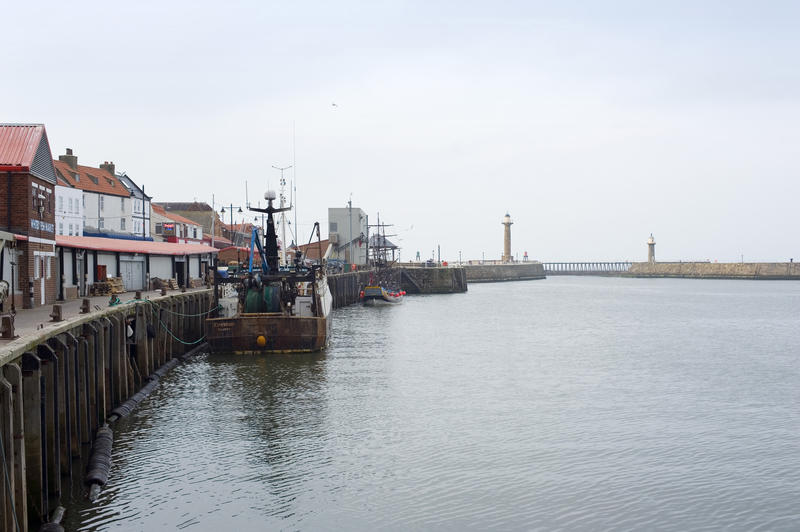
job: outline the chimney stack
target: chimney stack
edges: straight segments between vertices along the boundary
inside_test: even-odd
[[[105,161],[104,163],[100,165],[100,168],[105,170],[111,174],[113,176],[115,176],[115,165],[113,161],[109,162],[110,161]]]
[[[66,155],[59,155],[59,161],[62,161],[68,164],[72,170],[77,171],[77,163],[78,159],[77,156],[73,155],[73,150],[70,148],[66,148]]]

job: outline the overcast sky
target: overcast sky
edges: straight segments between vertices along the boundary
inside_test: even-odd
[[[800,67],[800,3],[772,1],[488,2],[369,2],[16,2],[0,6],[3,23],[0,63],[0,122],[44,122],[55,157],[71,146],[82,164],[94,166],[111,159],[159,201],[198,201],[245,204],[245,179],[253,202],[278,183],[279,172],[270,167],[292,165],[294,123],[300,240],[305,242],[314,220],[327,226],[327,207],[344,207],[352,193],[353,205],[394,225],[405,259],[428,256],[440,244],[444,259],[501,257],[503,214],[514,218],[512,252],[542,260],[645,260],[647,236],[654,233],[659,260],[800,260],[797,206],[800,196]]]

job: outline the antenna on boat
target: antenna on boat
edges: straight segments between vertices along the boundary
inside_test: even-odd
[[[279,208],[283,210],[286,206],[286,195],[285,191],[286,181],[284,177],[284,171],[293,167],[293,164],[285,167],[279,167],[272,164],[272,168],[279,170],[281,172],[280,185],[280,201]],[[281,212],[280,220],[282,235],[282,247],[281,251],[283,264],[287,266],[286,241],[286,220],[285,213]]]
[[[293,119],[292,126],[292,146],[293,152],[292,175],[293,194],[294,218],[294,230],[293,232],[295,241],[299,247],[299,230],[297,222],[297,208],[296,204],[297,198],[296,175],[296,131],[295,122]]]

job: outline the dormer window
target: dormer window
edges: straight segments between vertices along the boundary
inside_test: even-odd
[[[90,174],[87,174],[92,182],[96,185],[99,185],[99,181],[97,177]]]

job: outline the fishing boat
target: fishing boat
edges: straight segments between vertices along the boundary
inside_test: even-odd
[[[321,248],[319,224],[315,224],[312,237],[316,236],[321,259],[318,264],[313,264],[298,250],[291,260],[284,258],[284,265],[280,261],[278,244],[273,215],[290,209],[292,207],[274,207],[275,193],[271,191],[265,194],[268,205],[264,208],[247,207],[253,211],[267,214],[266,232],[263,236],[259,228],[254,228],[251,236],[249,264],[247,268],[241,267],[235,272],[227,271],[223,277],[221,268],[214,267],[214,286],[215,312],[206,321],[207,340],[213,352],[230,352],[238,354],[300,353],[320,351],[326,348],[330,339],[332,298],[328,286],[324,263],[330,252],[330,247],[324,255]],[[262,263],[254,266],[256,252]]]

